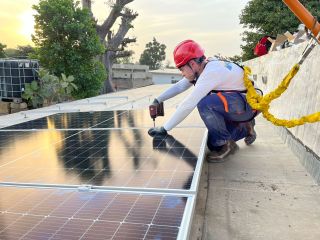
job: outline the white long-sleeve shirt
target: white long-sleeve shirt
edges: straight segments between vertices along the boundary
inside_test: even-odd
[[[212,90],[237,90],[242,91],[246,89],[244,85],[243,76],[243,69],[233,63],[216,60],[207,63],[203,71],[200,75],[193,90],[183,101],[179,106],[175,112],[168,121],[164,124],[164,128],[168,131],[174,128],[190,114],[200,101],[203,98]],[[173,97],[186,90],[193,85],[188,79],[182,77],[182,79],[164,92],[160,96],[156,97],[159,102],[162,102]]]

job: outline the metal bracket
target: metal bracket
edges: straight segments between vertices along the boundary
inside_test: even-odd
[[[91,190],[92,189],[92,185],[82,185],[78,187],[78,191],[81,192],[87,192]]]
[[[312,37],[309,42],[307,46],[304,50],[301,57],[300,58],[300,59],[298,63],[299,65],[303,65],[302,64],[317,44],[320,44],[320,41],[318,39],[320,35],[320,34],[319,32],[317,36],[312,36]]]

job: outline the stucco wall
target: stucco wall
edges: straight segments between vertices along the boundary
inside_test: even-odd
[[[275,100],[271,105],[271,111],[276,117],[287,119],[298,118],[302,116],[316,112],[320,112],[320,46],[316,46],[315,48],[303,64],[297,74],[293,79],[288,89],[280,98]],[[298,60],[301,54],[305,48],[307,43],[302,43],[280,51],[272,52],[264,56],[245,62],[245,65],[251,67],[254,78],[257,84],[266,94],[275,88]],[[320,123],[307,124],[288,129],[294,137],[300,140],[303,144],[309,148],[318,156],[320,156]]]
[[[151,75],[149,71],[149,67],[145,65],[131,64],[114,64],[112,67],[113,72],[112,70],[113,84],[114,84],[116,89],[119,90],[123,90],[141,87],[147,86],[152,84]]]
[[[152,80],[153,84],[171,84],[177,82],[182,78],[181,74],[166,74],[156,73],[152,73]]]

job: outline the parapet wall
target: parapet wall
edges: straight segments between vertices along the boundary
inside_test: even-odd
[[[300,68],[299,73],[293,78],[289,87],[286,91],[280,98],[273,101],[270,109],[272,114],[279,118],[288,119],[298,118],[316,112],[320,112],[320,46],[316,46],[315,48]],[[251,67],[254,80],[259,88],[260,87],[266,94],[276,88],[283,78],[298,61],[307,44],[303,43],[279,51],[273,52],[258,58],[245,62],[245,65]],[[320,122],[316,123],[308,124],[288,129],[282,128],[278,128],[282,135],[291,135],[295,140],[293,141],[302,143],[306,148],[307,152],[312,151],[315,158],[319,160],[320,152]],[[319,172],[317,173],[320,180],[320,161],[318,161]],[[305,162],[305,166],[309,164]],[[306,156],[301,157],[306,159]]]

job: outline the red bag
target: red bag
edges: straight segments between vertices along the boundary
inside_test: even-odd
[[[259,56],[261,56],[267,54],[269,49],[270,48],[272,43],[268,40],[268,37],[270,36],[266,36],[262,37],[256,45],[254,49],[254,55]]]

